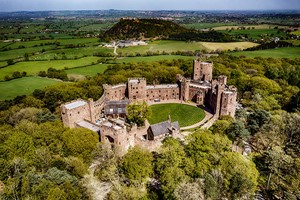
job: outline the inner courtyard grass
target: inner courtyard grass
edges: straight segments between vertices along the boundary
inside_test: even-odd
[[[170,115],[171,117],[171,121],[173,122],[178,121],[180,126],[180,127],[184,127],[192,125],[197,123],[201,121],[205,116],[205,112],[200,108],[194,106],[183,104],[169,103],[171,104],[156,104],[151,106],[152,111],[152,115],[151,116],[148,120],[150,124],[155,124],[164,121],[168,120],[168,116]]]

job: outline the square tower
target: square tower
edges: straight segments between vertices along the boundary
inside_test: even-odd
[[[211,81],[212,79],[213,64],[211,63],[206,62],[202,62],[199,60],[194,60],[193,65],[193,80],[200,81]]]
[[[144,78],[129,78],[128,81],[128,97],[130,101],[145,101],[147,100],[146,87],[146,79]]]

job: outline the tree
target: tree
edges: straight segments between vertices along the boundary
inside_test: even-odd
[[[135,123],[139,126],[143,126],[146,119],[151,116],[151,109],[146,102],[142,102],[142,103],[135,102],[127,106],[127,114],[129,122],[134,123]]]
[[[20,72],[19,71],[15,71],[15,73],[14,71],[12,75],[13,79],[21,78],[22,76]]]
[[[122,164],[125,176],[127,177],[133,182],[141,183],[153,173],[153,169],[152,162],[153,158],[151,153],[139,147],[135,147],[131,149],[130,149],[123,159],[123,164]]]
[[[99,140],[98,135],[97,133],[84,128],[79,128],[75,129],[70,129],[64,132],[63,133],[63,141],[65,145],[65,155],[70,156],[77,156],[82,158],[86,161],[88,161],[92,158],[91,154],[96,148],[97,144]]]
[[[245,126],[242,122],[238,121],[237,122],[233,122],[226,130],[226,134],[228,135],[229,139],[233,141],[242,140],[246,140],[250,135],[249,131],[245,128]]]
[[[247,124],[247,128],[248,128],[252,135],[256,133],[265,123],[269,122],[270,118],[270,114],[266,111],[262,109],[255,109],[248,117]]]
[[[202,185],[201,180],[196,180],[198,181],[190,183],[188,182],[184,182],[180,183],[174,191],[174,196],[176,200],[205,200],[204,192],[202,188]]]

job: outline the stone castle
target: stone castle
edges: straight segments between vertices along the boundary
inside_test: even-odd
[[[94,102],[91,98],[87,101],[81,100],[76,100],[60,106],[63,123],[67,126],[72,128],[79,127],[84,127],[99,133],[101,141],[108,141],[120,146],[125,150],[137,144],[153,150],[157,143],[153,142],[169,135],[175,137],[180,133],[180,128],[178,122],[172,122],[169,120],[153,125],[146,125],[146,127],[138,129],[135,124],[127,124],[124,119],[126,118],[126,108],[129,103],[137,101],[153,102],[169,100],[192,101],[199,105],[204,105],[209,108],[216,118],[223,115],[229,115],[234,117],[235,113],[237,93],[237,89],[233,86],[227,86],[227,76],[219,76],[217,80],[213,80],[213,64],[211,63],[194,60],[193,67],[193,74],[191,79],[186,78],[181,75],[177,75],[177,84],[147,85],[145,78],[130,78],[126,84],[112,85],[103,85],[104,89],[104,95],[98,100]]]

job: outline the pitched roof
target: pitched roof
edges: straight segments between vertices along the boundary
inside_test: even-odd
[[[169,132],[168,128],[169,129],[174,128],[177,130],[180,130],[178,121],[174,122],[170,124],[169,121],[163,121],[165,122],[161,122],[156,124],[151,125],[150,128],[151,129],[154,136],[157,136],[165,134]]]

